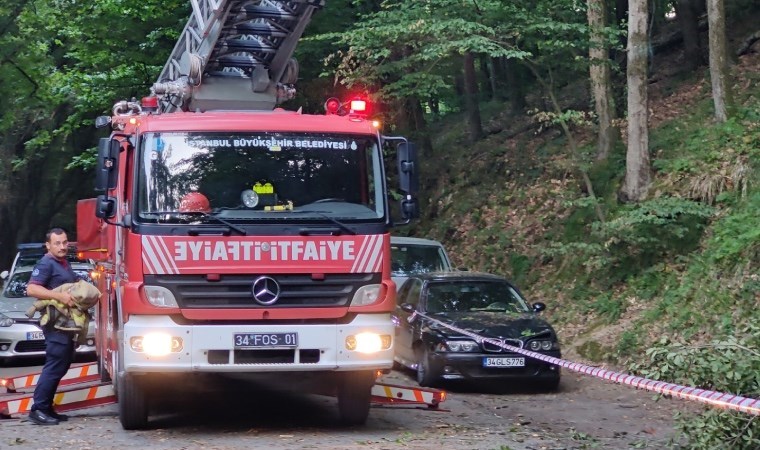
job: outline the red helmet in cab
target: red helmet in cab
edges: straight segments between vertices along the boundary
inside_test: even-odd
[[[182,212],[198,212],[209,213],[211,210],[210,203],[207,197],[201,193],[197,192],[189,192],[180,200],[179,211]]]

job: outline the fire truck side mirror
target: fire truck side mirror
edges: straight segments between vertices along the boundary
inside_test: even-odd
[[[99,142],[97,159],[96,164],[96,173],[95,192],[105,192],[109,189],[115,188],[117,183],[119,154],[121,147],[121,143],[117,140],[109,138],[101,138]]]
[[[398,172],[400,189],[408,194],[415,195],[419,189],[419,178],[416,145],[410,142],[404,141],[398,144],[397,149]]]
[[[396,225],[401,225],[410,223],[413,220],[419,218],[420,214],[419,209],[419,205],[417,199],[410,195],[405,196],[407,197],[401,199],[400,204],[401,213],[404,220],[404,222]]]
[[[96,217],[103,219],[108,219],[114,217],[116,212],[116,199],[113,197],[109,197],[105,195],[98,195],[95,212]]]
[[[104,127],[108,125],[112,122],[112,118],[109,116],[97,116],[95,120],[95,126],[96,128],[100,128]]]

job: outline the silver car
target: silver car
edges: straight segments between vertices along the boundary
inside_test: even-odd
[[[0,361],[13,358],[28,357],[37,357],[45,355],[45,342],[43,332],[39,325],[40,312],[30,319],[26,316],[26,312],[37,299],[27,296],[26,287],[34,266],[17,266],[14,271],[6,280],[0,299]],[[86,344],[78,346],[76,350],[77,354],[95,354],[95,320],[89,322]],[[77,262],[70,262],[72,269],[86,281],[92,282],[90,273],[93,269],[93,265],[89,263]]]
[[[398,290],[404,282],[410,275],[431,272],[449,271],[454,270],[444,247],[439,241],[428,239],[409,237],[391,236],[392,271],[391,276]]]

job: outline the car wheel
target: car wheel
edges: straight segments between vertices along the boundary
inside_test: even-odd
[[[435,385],[438,381],[440,374],[433,366],[430,359],[429,350],[424,349],[417,352],[418,356],[416,377],[419,385],[425,387],[429,387]]]
[[[561,378],[558,374],[556,377],[545,379],[538,381],[537,386],[540,390],[548,392],[556,392],[559,388]]]

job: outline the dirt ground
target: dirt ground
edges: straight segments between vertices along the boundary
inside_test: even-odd
[[[362,427],[345,428],[338,425],[334,398],[273,392],[264,388],[246,390],[221,388],[173,399],[173,404],[164,406],[165,412],[151,416],[151,429],[140,431],[124,431],[119,424],[116,406],[112,405],[70,412],[70,420],[58,426],[42,427],[27,422],[24,416],[0,421],[0,449],[112,449],[135,448],[166,449],[377,449],[475,449],[492,450],[626,449],[635,448],[669,449],[678,447],[668,442],[675,436],[672,417],[674,411],[690,407],[681,400],[654,400],[652,394],[565,371],[560,389],[557,393],[544,393],[506,389],[478,391],[464,387],[448,386],[448,398],[439,411],[410,408],[373,407],[367,424]],[[411,374],[394,372],[383,378],[386,383],[414,385]]]

